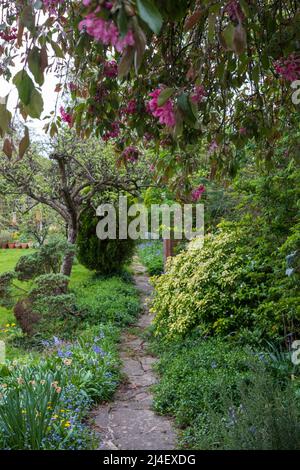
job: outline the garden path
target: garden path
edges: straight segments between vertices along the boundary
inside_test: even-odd
[[[151,387],[156,383],[157,379],[152,369],[156,359],[147,352],[147,343],[141,336],[150,325],[153,319],[149,312],[148,303],[152,289],[145,269],[136,258],[133,265],[135,283],[140,293],[143,307],[143,312],[136,324],[122,335],[120,350],[120,354],[123,364],[123,372],[126,378],[115,395],[113,402],[99,406],[93,413],[93,417],[96,430],[100,435],[100,449],[107,450],[169,450],[174,449],[176,437],[172,421],[166,417],[157,415],[152,409],[152,399]]]

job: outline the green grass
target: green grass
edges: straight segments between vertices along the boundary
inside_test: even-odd
[[[23,255],[32,253],[36,250],[11,249],[0,249],[0,274],[5,272],[12,271],[20,258]],[[11,310],[0,306],[0,328],[4,328],[6,324],[14,321],[14,316]],[[17,283],[20,284],[22,283]]]
[[[25,249],[0,249],[0,274],[5,272],[12,271],[17,263],[21,256],[32,254],[36,251],[32,249],[23,250]],[[75,263],[70,284],[71,288],[75,290],[83,283],[89,280],[93,275],[93,273],[89,271],[81,265],[77,263]],[[0,330],[6,329],[6,325],[16,322],[12,309],[0,306]],[[22,348],[18,349],[13,347],[8,342],[7,347],[7,355],[8,359],[13,359],[24,354],[25,354]],[[14,284],[26,290],[28,290],[30,286],[30,282],[22,282],[15,280]],[[6,333],[0,333],[3,337],[0,339],[5,339]]]
[[[27,249],[29,250],[19,249],[0,249],[0,273],[11,271],[12,271],[17,263],[21,256],[29,254],[31,254],[36,250]]]
[[[96,276],[95,271],[90,271],[76,261],[74,262],[70,284],[70,291],[75,294],[78,307],[84,312],[84,320],[82,319],[76,330],[77,335],[88,325],[96,325],[102,322],[112,322],[118,326],[124,326],[133,322],[140,310],[140,302],[135,288],[130,281],[131,276],[129,271],[124,271],[123,276],[103,277]],[[35,250],[27,250],[15,249],[13,250],[0,250],[0,273],[13,270],[18,261],[21,256],[33,253]],[[0,307],[0,329],[5,330],[7,325],[16,322],[11,308]],[[7,355],[9,359],[17,357],[24,354],[22,347],[18,350],[7,344]],[[14,284],[23,289],[29,291],[32,281],[27,282],[23,282],[15,280]],[[49,334],[52,334],[52,330],[55,325],[48,324]],[[5,341],[7,333],[3,331],[0,334]],[[58,335],[63,332],[57,331]],[[70,331],[71,335],[76,332]]]

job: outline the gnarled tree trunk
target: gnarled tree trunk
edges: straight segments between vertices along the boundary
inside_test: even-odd
[[[74,252],[78,233],[78,229],[75,225],[75,227],[71,226],[72,227],[68,227],[68,242],[69,244],[74,245],[74,251],[69,252],[64,256],[61,268],[61,274],[63,274],[66,276],[70,277],[71,275],[74,259],[75,254]]]

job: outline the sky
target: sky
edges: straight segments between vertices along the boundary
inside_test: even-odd
[[[42,119],[55,109],[55,105],[57,97],[57,94],[54,90],[58,80],[53,73],[46,73],[45,76],[45,82],[42,87],[42,94],[44,102],[44,110],[42,114],[41,119],[34,119],[28,118],[27,124],[30,132],[31,129],[35,135],[38,137],[46,136],[43,130],[43,127],[47,121]],[[7,105],[7,107],[14,115],[16,104],[17,104],[18,94],[16,89],[12,82],[8,82],[2,77],[0,77],[0,97],[4,97],[9,94]],[[12,71],[13,75],[23,68],[16,65]]]

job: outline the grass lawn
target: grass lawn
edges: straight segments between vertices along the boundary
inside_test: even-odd
[[[0,249],[0,274],[6,272],[13,270],[20,257],[26,254],[34,253],[34,250],[12,249]],[[14,321],[14,316],[11,310],[0,306],[0,328],[4,328],[6,324]]]
[[[12,271],[21,256],[28,255],[34,252],[36,250],[12,249],[0,249],[0,274],[5,272]],[[87,281],[92,278],[93,272],[89,271],[83,266],[75,262],[72,274],[70,285],[71,289],[76,290],[82,283]],[[0,306],[0,330],[4,330],[7,324],[15,323],[15,318],[12,309]],[[19,355],[17,350],[9,346],[8,349],[7,354],[10,359]],[[25,282],[15,281],[15,284],[27,289],[29,286],[29,282]]]

